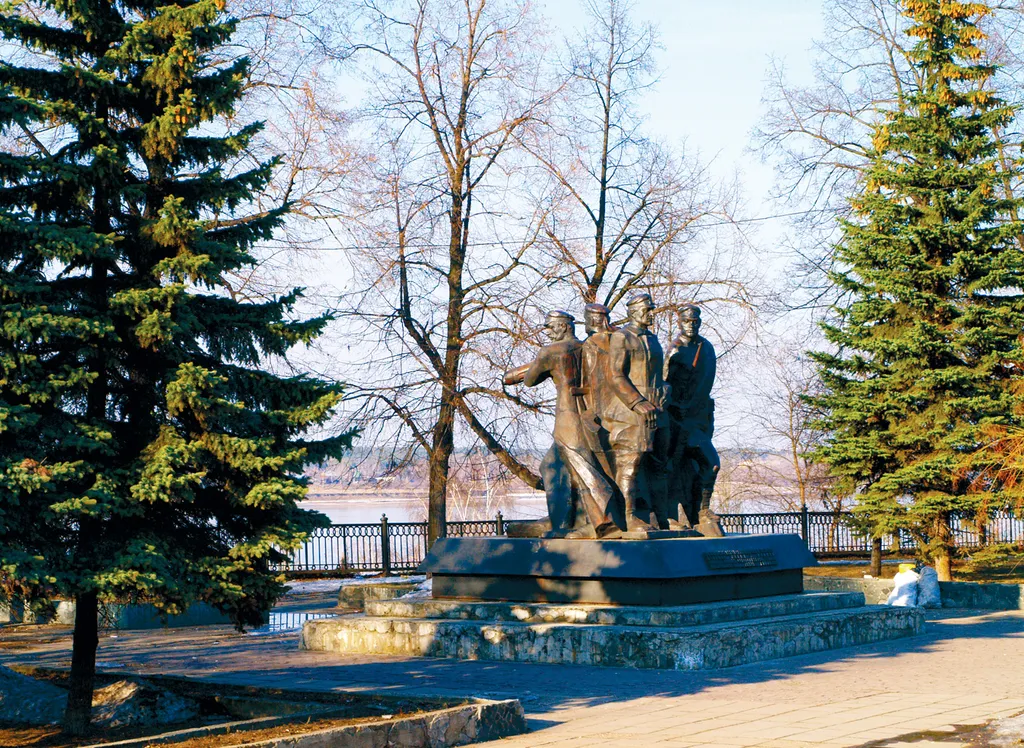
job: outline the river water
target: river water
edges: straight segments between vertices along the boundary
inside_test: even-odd
[[[421,522],[426,520],[426,498],[419,500],[402,497],[372,496],[339,496],[311,494],[300,506],[305,509],[312,509],[326,514],[333,524],[350,524],[379,522],[383,513],[390,522]],[[462,510],[458,507],[449,506],[448,520],[493,519],[500,508],[505,519],[536,519],[546,516],[546,505],[542,495],[532,496],[518,496],[497,506],[489,508],[485,506]]]

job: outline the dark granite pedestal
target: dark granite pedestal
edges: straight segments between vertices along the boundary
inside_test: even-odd
[[[818,564],[798,535],[745,535],[720,538],[682,538],[643,540],[586,540],[478,537],[442,539],[436,543],[419,569],[432,575],[432,594],[435,599],[523,602],[580,603],[650,606],[670,606],[799,593],[803,588],[802,568]]]

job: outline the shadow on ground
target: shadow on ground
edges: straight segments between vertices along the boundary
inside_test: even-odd
[[[224,626],[115,634],[102,637],[97,666],[117,672],[173,674],[226,682],[300,689],[374,691],[428,695],[521,698],[528,712],[536,713],[649,698],[691,695],[726,685],[760,683],[833,670],[838,663],[870,661],[930,652],[945,639],[974,639],[979,647],[995,639],[1024,638],[1024,618],[1020,614],[960,611],[931,613],[923,635],[909,638],[710,671],[667,671],[376,656],[354,656],[298,650],[298,636],[295,632],[262,637],[240,634]],[[15,632],[0,631],[0,664],[20,663],[67,668],[70,660],[70,640],[57,637],[28,650],[24,636],[17,636],[19,647],[11,650],[2,643]],[[956,688],[956,673],[951,673],[951,688]]]

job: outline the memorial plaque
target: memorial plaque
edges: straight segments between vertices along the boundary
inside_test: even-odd
[[[747,551],[743,550],[729,550],[703,553],[703,558],[709,570],[745,569],[768,568],[777,566],[778,562],[774,552],[769,549]]]

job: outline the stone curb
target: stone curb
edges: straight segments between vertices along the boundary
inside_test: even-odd
[[[265,717],[221,723],[194,728],[190,728],[120,741],[87,745],[82,748],[143,748],[144,746],[179,742],[189,739],[270,728],[291,723],[299,719],[329,717],[329,714],[318,713],[314,715],[294,715]]]
[[[1024,585],[989,583],[949,582],[939,582],[943,608],[960,608],[994,610],[1024,610]],[[848,592],[863,592],[867,604],[885,604],[888,594],[892,591],[894,584],[892,579],[804,576],[804,588],[808,591]]]
[[[301,734],[256,741],[245,741],[244,736],[230,746],[250,746],[254,748],[375,748],[394,745],[406,748],[443,748],[493,740],[525,733],[527,729],[524,711],[518,699],[491,701],[481,699],[471,704],[434,711],[414,716],[332,728]],[[287,718],[276,717],[262,718],[176,731],[137,739],[92,745],[83,748],[141,748],[148,745],[174,743],[194,738],[267,728],[295,722],[295,715]],[[319,718],[329,717],[330,713],[320,713],[312,716]]]

